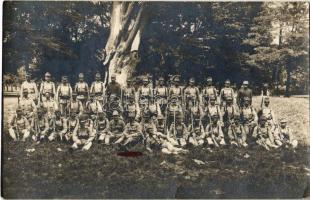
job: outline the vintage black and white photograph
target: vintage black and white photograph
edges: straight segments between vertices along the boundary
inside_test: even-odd
[[[1,197],[7,199],[138,199],[285,198],[305,198],[310,196],[309,75],[309,1],[218,2],[110,1],[4,1],[2,28],[2,132]]]

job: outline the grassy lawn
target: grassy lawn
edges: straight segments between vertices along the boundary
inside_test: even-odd
[[[245,149],[235,149],[231,148],[219,149],[209,152],[205,148],[191,149],[189,153],[184,155],[164,155],[158,152],[152,153],[143,152],[142,156],[130,158],[117,155],[118,149],[95,143],[93,147],[87,152],[78,151],[72,152],[68,150],[68,145],[55,142],[36,145],[30,142],[24,143],[15,143],[8,140],[7,131],[4,131],[3,146],[3,163],[2,167],[3,173],[2,190],[4,198],[255,198],[300,198],[309,196],[310,177],[309,148],[308,144],[309,120],[309,108],[308,99],[294,98],[272,98],[270,103],[278,117],[285,117],[292,120],[289,124],[295,131],[296,137],[301,144],[296,150],[281,149],[266,151],[256,146]],[[4,101],[5,117],[6,120],[9,110],[13,111],[14,101]],[[257,109],[260,103],[258,98],[255,98],[253,103]],[[25,150],[35,148],[34,152],[26,152]],[[194,159],[201,161],[197,163]]]

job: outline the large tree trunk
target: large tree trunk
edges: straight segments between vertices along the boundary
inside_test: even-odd
[[[104,62],[105,67],[106,71],[105,76],[105,86],[110,81],[112,73],[116,75],[116,81],[122,85],[126,83],[127,78],[130,77],[138,61],[137,51],[139,47],[141,35],[142,32],[147,20],[147,16],[145,12],[145,3],[129,2],[113,2],[113,6],[111,14],[111,20],[110,27],[111,25],[110,35],[107,42],[105,49],[106,56]]]

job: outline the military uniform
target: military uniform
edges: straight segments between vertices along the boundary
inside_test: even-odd
[[[63,140],[63,136],[67,133],[67,119],[60,116],[60,112],[58,111],[56,111],[55,116],[50,121],[50,131],[48,132],[51,132],[50,136],[48,137],[49,141],[53,141],[54,140],[58,137],[61,139],[59,140]]]
[[[168,131],[168,137],[170,142],[174,145],[182,146],[182,147],[186,145],[188,140],[189,133],[186,126],[182,121],[182,114],[180,113],[175,117],[177,118],[176,121],[171,124]]]
[[[76,99],[76,95],[74,95],[76,94],[72,95],[72,99],[70,101],[68,105],[69,111],[70,113],[74,113],[78,115],[81,115],[83,113],[84,109],[84,108],[81,101],[80,101]]]
[[[210,77],[208,77],[207,80],[208,85],[202,90],[202,99],[204,99],[204,104],[207,105],[209,104],[209,100],[211,96],[213,96],[217,99],[214,100],[218,101],[217,98],[217,92],[216,88],[212,85],[212,78]]]
[[[74,149],[80,148],[78,147],[83,145],[82,150],[89,150],[92,145],[93,140],[94,140],[96,135],[94,130],[93,128],[93,124],[92,120],[88,119],[90,117],[86,114],[82,114],[79,119],[79,123],[78,124],[73,132],[72,139],[74,143],[72,146],[73,150]]]
[[[97,73],[95,77],[96,81],[93,82],[90,88],[90,94],[93,94],[95,96],[96,100],[100,102],[101,105],[103,105],[105,101],[104,96],[105,91],[104,84],[101,80],[100,82],[101,77],[99,73]]]
[[[280,121],[280,125],[276,130],[274,133],[274,137],[276,145],[280,146],[284,146],[289,147],[296,148],[298,144],[298,141],[295,139],[294,138],[292,131],[286,124],[286,119],[285,121],[284,119]]]
[[[58,110],[58,106],[55,100],[54,102],[54,99],[52,99],[49,97],[45,99],[46,100],[42,102],[42,107],[46,110],[48,119],[51,119],[54,115],[55,111]]]
[[[208,144],[211,146],[215,146],[217,147],[226,145],[224,138],[224,133],[223,135],[222,127],[218,120],[219,118],[219,116],[218,115],[215,115],[211,116],[211,124],[208,124],[205,130]]]
[[[21,139],[21,141],[25,141],[30,135],[30,124],[26,117],[25,118],[22,114],[22,109],[18,108],[16,112],[17,114],[13,116],[9,124],[9,134],[14,141],[17,141]]]
[[[148,107],[151,102],[150,103],[152,96],[153,98],[153,94],[152,89],[148,84],[147,86],[148,82],[147,78],[145,78],[143,79],[144,85],[139,88],[137,93],[138,95],[139,105],[142,110]]]
[[[189,124],[188,130],[190,134],[188,141],[191,144],[195,146],[198,146],[204,144],[205,140],[205,130],[202,124],[200,123]]]
[[[32,129],[33,129],[34,134],[32,137],[33,140],[38,140],[42,141],[42,140],[46,139],[50,129],[48,117],[44,116],[44,112],[43,108],[38,108],[37,113],[33,121]]]
[[[64,139],[65,137],[66,141],[70,141],[72,138],[73,133],[77,126],[78,126],[79,122],[78,118],[76,117],[76,113],[72,112],[71,112],[70,116],[67,121],[67,131],[64,136]]]
[[[168,104],[166,112],[167,120],[168,127],[170,127],[171,123],[175,120],[176,114],[184,112],[183,111],[181,105],[177,103],[177,97],[172,97],[171,100],[172,101]]]
[[[45,75],[45,78],[46,80],[42,82],[40,86],[40,91],[39,89],[40,93],[42,102],[44,102],[46,99],[45,94],[47,93],[51,94],[52,98],[55,98],[56,92],[55,86],[54,82],[50,81],[50,73],[47,72]]]
[[[221,89],[220,94],[220,104],[221,106],[225,106],[226,104],[226,100],[228,96],[232,98],[233,100],[234,98],[234,91],[230,86],[230,82],[231,81],[227,80],[225,82],[225,87]]]
[[[105,113],[101,112],[100,114],[99,112],[99,116],[97,120],[95,121],[94,126],[94,127],[96,131],[96,135],[98,136],[98,140],[101,141],[105,141],[105,139],[108,133],[109,126],[109,122],[107,118],[105,117]]]
[[[128,79],[127,82],[127,86],[122,89],[122,102],[123,106],[127,106],[125,105],[128,104],[130,98],[133,98],[135,102],[136,99],[135,94],[136,96],[135,92],[135,88],[133,87],[131,87],[130,82],[131,84],[131,80]]]
[[[103,110],[100,103],[93,97],[95,96],[92,96],[91,100],[86,103],[86,108],[88,112],[89,112],[92,119],[94,120],[99,112],[103,112]]]
[[[120,98],[121,94],[121,86],[120,84],[116,82],[116,77],[113,73],[111,76],[111,82],[107,85],[107,89],[106,91],[109,98],[111,98],[109,97],[113,94]]]
[[[138,120],[140,118],[140,114],[141,110],[140,111],[139,105],[132,100],[128,100],[130,101],[125,105],[124,110],[124,112],[126,120],[128,120],[129,115],[131,115],[133,113],[135,115],[135,119]],[[129,99],[133,97],[128,97]]]
[[[21,98],[18,105],[22,110],[23,114],[27,119],[32,118],[32,115],[33,117],[35,110],[36,112],[36,106],[33,100],[34,99],[29,98],[28,96],[28,92],[27,89],[23,89],[25,90],[23,91],[24,97]],[[27,94],[25,94],[26,92]]]
[[[243,126],[239,122],[240,115],[234,115],[234,120],[230,122],[229,126],[228,127],[228,136],[230,143],[231,144],[233,145],[246,147],[248,146],[246,142],[247,138],[247,136]]]
[[[124,121],[120,118],[119,113],[117,111],[113,111],[113,118],[109,123],[108,133],[106,137],[105,142],[106,144],[110,144],[110,141],[116,141],[122,137],[123,136],[124,128],[125,130],[125,125]]]
[[[244,87],[240,88],[238,92],[237,98],[237,102],[240,107],[243,107],[244,102],[244,98],[247,97],[249,99],[249,103],[251,106],[252,102],[252,91],[249,87],[248,89],[248,83],[249,85],[248,81],[244,81],[243,84]]]
[[[267,120],[265,116],[262,116],[261,121],[259,125],[253,134],[253,138],[257,139],[256,140],[256,143],[261,146],[265,148],[266,150],[270,150],[270,148],[278,147],[274,144],[274,138],[271,130],[270,129],[270,128],[266,122],[266,120]]]
[[[76,83],[75,88],[75,92],[76,92],[78,96],[77,95],[77,99],[81,101],[84,106],[88,98],[89,94],[89,89],[88,85],[84,80],[84,76],[81,72],[79,75],[79,82]]]
[[[156,101],[157,104],[159,104],[161,111],[163,114],[165,111],[167,106],[168,100],[167,101],[168,95],[168,88],[162,84],[163,85],[156,86],[154,90],[154,94]],[[160,81],[163,81],[163,79],[160,79]]]
[[[66,115],[67,113],[67,106],[72,96],[72,89],[69,83],[67,83],[67,77],[65,76],[63,76],[62,79],[63,82],[59,85],[57,89],[56,96],[57,101],[59,104],[59,108],[60,110],[62,115]]]
[[[243,125],[247,136],[253,135],[251,134],[254,132],[256,132],[258,120],[257,114],[254,108],[250,105],[245,105],[249,103],[245,103],[244,107],[241,108],[241,121]],[[248,100],[246,97],[245,100],[246,101],[248,102]]]
[[[36,83],[34,81],[30,81],[30,80],[26,78],[27,80],[24,81],[21,85],[20,91],[21,91],[20,93],[20,97],[23,98],[23,92],[26,88],[28,91],[29,98],[33,100],[34,101],[36,101],[38,97],[38,91]],[[25,76],[30,76],[28,75],[27,75]]]

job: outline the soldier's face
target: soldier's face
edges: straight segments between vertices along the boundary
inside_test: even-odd
[[[262,119],[261,124],[263,127],[266,123],[266,121],[264,120],[263,121]]]
[[[30,81],[30,76],[28,74],[26,77],[27,82],[28,81]]]
[[[79,80],[81,82],[85,81],[84,80],[84,78],[80,77]]]
[[[231,105],[232,103],[231,99],[230,101],[229,99],[227,102],[228,105]]]
[[[119,116],[115,115],[113,116],[113,120],[118,121],[118,117]]]
[[[229,87],[230,85],[230,83],[225,83],[225,87]]]
[[[63,84],[67,84],[67,79],[63,79],[62,83],[63,81]]]
[[[246,84],[243,85],[245,89],[246,88],[249,86]]]
[[[194,84],[193,80],[192,82],[191,80],[189,83],[190,86],[193,86]]]
[[[22,111],[17,111],[17,113],[16,113],[18,117],[22,116]]]
[[[286,123],[282,123],[284,122],[280,123],[280,127],[283,128],[287,127],[286,126]]]
[[[49,76],[45,76],[45,80],[49,82],[51,79],[51,77]]]
[[[24,92],[23,95],[23,96],[27,98],[28,96],[28,92]]]
[[[164,84],[163,80],[160,80],[159,82],[159,86],[160,84],[161,86]]]
[[[270,102],[268,101],[266,101],[264,102],[266,107],[268,107]]]
[[[210,104],[213,105],[215,104],[215,100],[210,100]]]
[[[115,80],[114,76],[112,79],[111,77],[111,82],[114,83],[115,83],[116,78]]]
[[[74,100],[76,100],[77,96],[75,95],[73,95],[72,98]]]
[[[244,105],[247,106],[249,105],[249,101],[247,100],[245,100]]]
[[[163,119],[158,119],[158,124],[161,125],[163,124]]]
[[[96,76],[95,80],[98,81],[100,81],[101,78]]]

